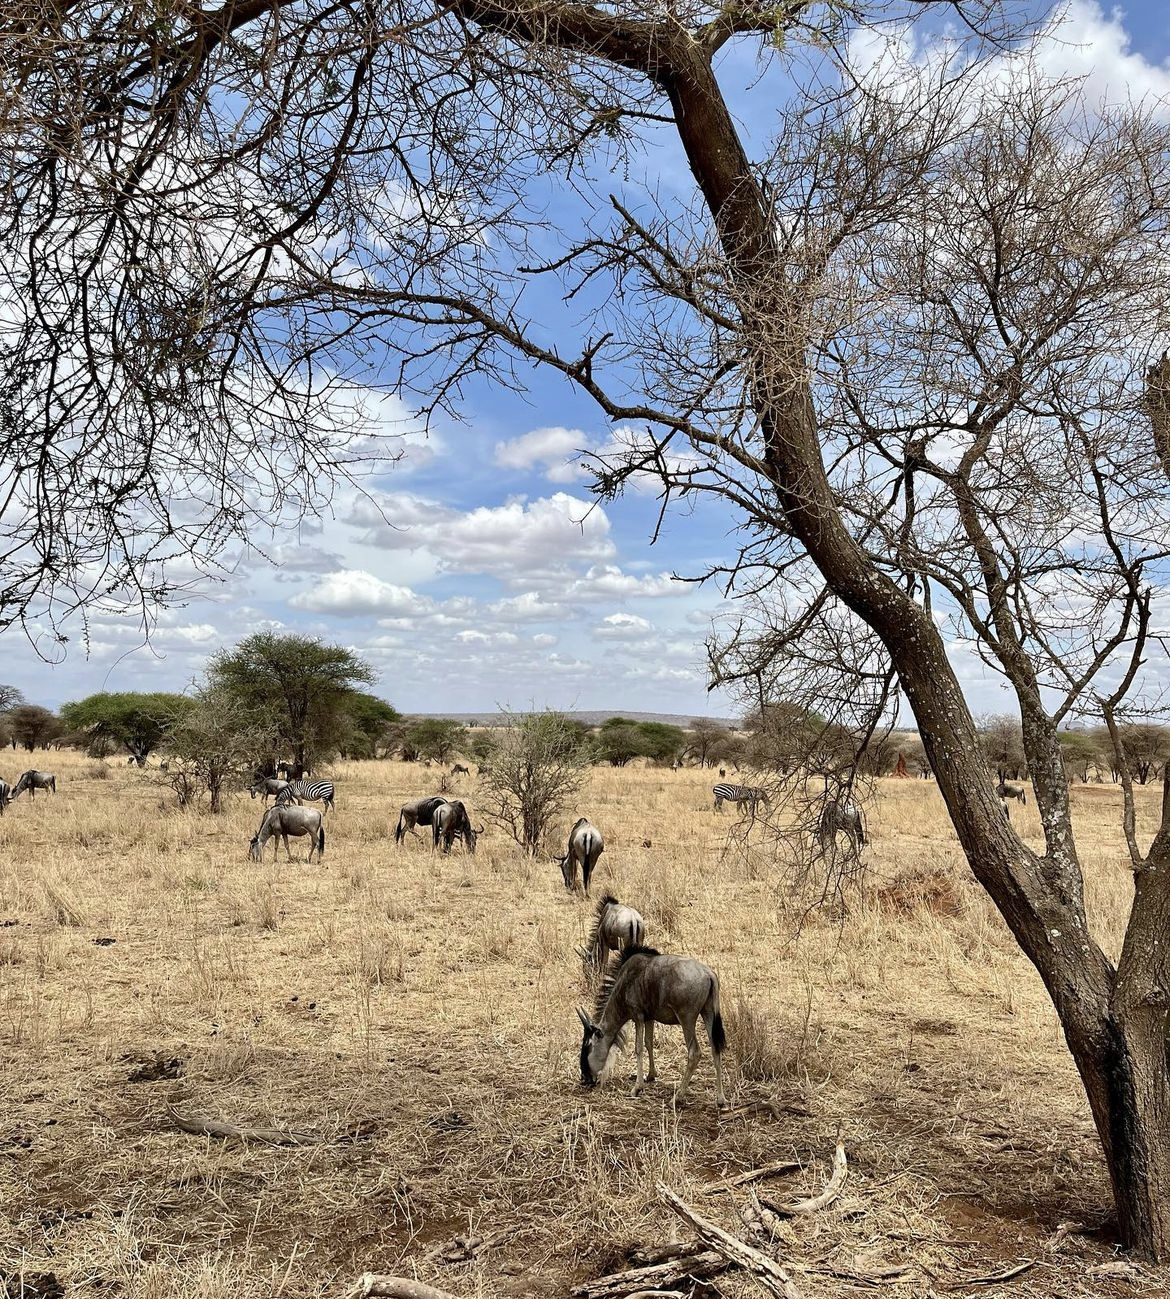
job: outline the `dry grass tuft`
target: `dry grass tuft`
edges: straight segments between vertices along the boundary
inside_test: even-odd
[[[958,916],[964,911],[964,901],[954,875],[936,867],[917,867],[904,872],[876,889],[875,896],[879,907],[889,915],[908,917],[924,914],[939,916]]]

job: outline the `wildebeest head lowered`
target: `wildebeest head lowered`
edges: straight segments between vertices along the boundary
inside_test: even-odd
[[[580,817],[570,830],[566,855],[555,858],[561,868],[565,887],[571,892],[575,890],[579,865],[581,870],[585,894],[588,895],[590,880],[598,859],[604,850],[604,841],[600,831],[584,817]]]

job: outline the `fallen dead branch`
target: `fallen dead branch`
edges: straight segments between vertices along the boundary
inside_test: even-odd
[[[772,1293],[782,1299],[800,1299],[800,1293],[783,1267],[772,1258],[753,1248],[700,1215],[660,1181],[657,1186],[659,1195],[696,1233],[702,1240],[737,1266],[747,1271]]]
[[[429,1250],[424,1256],[425,1261],[447,1264],[461,1263],[475,1260],[480,1254],[497,1244],[512,1233],[506,1229],[485,1235],[473,1234],[459,1235]]]
[[[628,1260],[633,1267],[646,1267],[686,1258],[690,1258],[703,1253],[705,1248],[701,1243],[693,1241],[672,1241],[660,1245],[638,1247],[630,1253]]]
[[[451,1293],[414,1280],[387,1275],[364,1273],[358,1279],[355,1287],[346,1299],[410,1299],[458,1299]]]
[[[637,1294],[670,1292],[679,1283],[708,1280],[729,1270],[733,1266],[724,1255],[715,1251],[703,1251],[680,1258],[674,1258],[655,1265],[609,1274],[573,1288],[570,1294],[577,1299],[630,1299]]]
[[[843,1142],[838,1141],[835,1150],[832,1174],[821,1192],[816,1196],[783,1204],[768,1200],[761,1201],[765,1206],[780,1216],[785,1217],[814,1213],[826,1207],[838,1198],[847,1180],[848,1168]]]
[[[799,1161],[786,1160],[784,1161],[775,1161],[730,1177],[711,1183],[704,1188],[705,1194],[718,1194],[757,1181],[798,1171],[803,1167]]]
[[[193,1135],[258,1142],[272,1145],[291,1146],[302,1146],[322,1144],[326,1139],[312,1133],[288,1129],[242,1126],[216,1116],[195,1112],[184,1114],[169,1103],[165,1108],[166,1116],[182,1131]]]
[[[980,1275],[964,1275],[959,1278],[962,1284],[972,1284],[991,1285],[1005,1282],[1012,1279],[1035,1266],[1035,1260],[1026,1260],[1021,1263],[992,1273]]]

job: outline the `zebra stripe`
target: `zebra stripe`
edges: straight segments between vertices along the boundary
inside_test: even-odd
[[[297,780],[289,782],[276,796],[276,806],[291,804],[294,799],[299,803],[305,799],[312,801],[322,801],[328,811],[334,809],[335,788],[332,782],[324,781]]]
[[[748,787],[726,783],[721,783],[713,786],[714,804],[714,811],[721,811],[724,802],[733,803],[737,805],[745,803],[749,804],[753,813],[758,802],[768,803],[768,795],[766,790],[754,787]]]

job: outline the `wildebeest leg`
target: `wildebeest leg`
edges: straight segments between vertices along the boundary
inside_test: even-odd
[[[723,801],[721,797],[716,797],[714,803],[714,812],[721,812],[722,810]]]
[[[643,1047],[645,1032],[645,1023],[641,1020],[636,1020],[635,1026],[636,1081],[632,1093],[635,1097],[639,1095],[644,1085],[643,1070]]]
[[[594,865],[594,861],[587,855],[582,864],[582,868],[584,887],[584,892],[587,898],[589,894],[589,885]]]
[[[654,1052],[654,1041],[655,1023],[652,1019],[646,1022],[646,1043],[649,1069],[646,1078],[646,1082],[653,1082],[656,1078],[656,1070]]]
[[[286,852],[286,857],[288,862],[292,862],[290,845],[288,832],[282,831],[281,833]]]
[[[690,1079],[700,1058],[700,1050],[698,1044],[695,1023],[694,1019],[680,1021],[687,1049],[687,1058],[682,1077],[674,1096],[674,1104],[678,1105],[685,1101]]]

